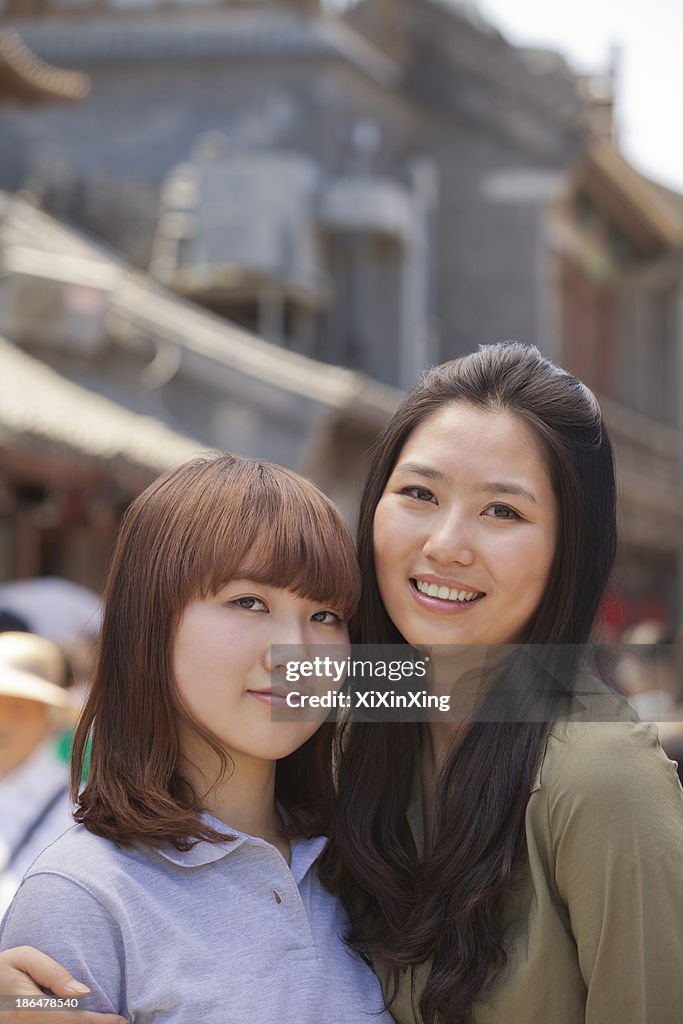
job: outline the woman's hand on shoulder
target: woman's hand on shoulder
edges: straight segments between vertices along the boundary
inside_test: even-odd
[[[31,999],[45,997],[45,989],[57,997],[67,999],[86,995],[89,989],[75,980],[68,970],[47,955],[29,946],[22,946],[0,952],[0,1024],[74,1024],[125,1024],[125,1019],[115,1014],[105,1014],[75,1010],[50,1010],[48,1023],[44,1009],[9,1008],[7,997]]]

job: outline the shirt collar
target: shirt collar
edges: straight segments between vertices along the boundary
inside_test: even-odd
[[[187,868],[201,866],[214,862],[232,853],[247,841],[248,837],[244,834],[230,828],[207,813],[203,813],[199,816],[202,823],[225,835],[226,839],[222,842],[212,843],[201,840],[197,842],[188,850],[178,850],[173,843],[167,842],[156,848],[158,853],[170,862],[178,866]]]
[[[158,853],[168,861],[180,867],[191,868],[210,864],[228,856],[245,845],[257,848],[275,849],[266,840],[248,835],[230,827],[207,813],[202,813],[199,818],[203,823],[226,836],[225,842],[211,843],[199,840],[190,850],[180,851],[170,842],[156,848]],[[291,871],[296,883],[299,884],[320,855],[326,844],[326,837],[319,836],[309,839],[299,838],[291,840]]]

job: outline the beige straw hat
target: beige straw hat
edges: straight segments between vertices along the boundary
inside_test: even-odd
[[[63,688],[61,684],[65,676],[64,658],[59,648],[46,638],[28,633],[6,632],[0,634],[0,694],[37,702],[48,706],[68,718],[75,718],[78,713],[78,706],[70,692]]]

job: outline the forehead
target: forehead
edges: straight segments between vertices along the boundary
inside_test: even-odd
[[[549,481],[546,458],[541,443],[529,425],[514,413],[480,408],[462,402],[453,402],[439,409],[423,420],[408,437],[397,460],[397,466],[407,461],[429,465],[450,477],[460,477],[465,473],[481,479],[516,479],[539,483]]]

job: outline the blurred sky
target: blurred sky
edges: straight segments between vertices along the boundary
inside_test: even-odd
[[[563,53],[578,71],[604,72],[608,67],[611,44],[620,45],[617,85],[617,118],[619,143],[625,154],[638,170],[667,186],[683,193],[683,0],[577,0],[564,4],[543,0],[477,0],[473,5],[512,43],[550,47]]]

